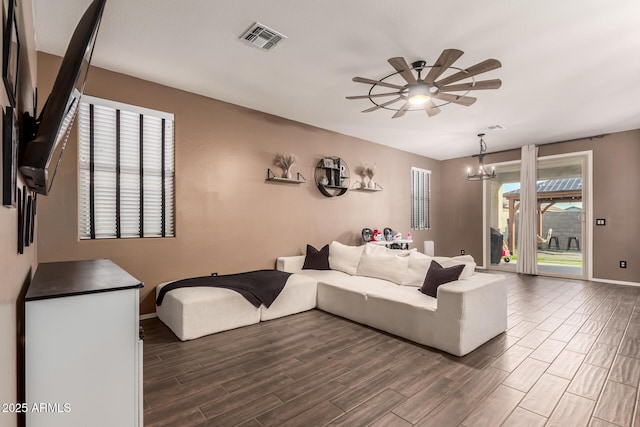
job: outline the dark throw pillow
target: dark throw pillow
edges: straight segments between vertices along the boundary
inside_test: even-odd
[[[444,268],[438,263],[436,261],[432,261],[427,273],[422,287],[417,290],[431,297],[437,298],[437,289],[440,285],[457,280],[460,276],[464,268],[463,264],[452,266],[454,267]]]
[[[326,245],[319,251],[312,246],[307,244],[306,254],[303,269],[330,270],[329,263],[329,245]]]

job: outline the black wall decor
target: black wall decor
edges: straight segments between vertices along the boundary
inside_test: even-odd
[[[23,196],[24,192],[19,189],[17,190],[18,204],[18,254],[24,254],[24,217],[23,200]],[[23,187],[24,191],[27,189]]]
[[[3,160],[2,171],[2,183],[3,205],[9,207],[15,207],[17,202],[17,181],[18,159],[18,133],[17,122],[13,108],[8,106],[5,111],[3,116],[2,155]]]
[[[344,195],[349,187],[349,169],[345,161],[339,157],[326,157],[318,161],[315,170],[315,181],[318,188],[323,195],[327,197],[334,197]]]
[[[17,202],[18,212],[18,254],[24,254],[24,248],[30,246],[30,244],[34,242],[37,195],[34,193],[29,191],[25,185],[22,189],[18,188],[17,191],[18,204]]]
[[[37,210],[36,205],[37,207],[37,193],[33,193],[33,197],[31,213],[31,224],[29,232],[29,242],[32,243],[34,242],[35,226],[35,221]]]
[[[9,0],[4,11],[4,21],[3,69],[3,79],[6,90],[11,106],[15,108],[17,101],[17,95],[19,64],[19,57],[20,45],[18,33],[17,19],[15,11],[16,7],[16,0]],[[3,0],[3,10],[5,4]]]
[[[32,196],[28,195],[26,198],[25,222],[23,240],[24,238],[24,246],[29,247],[31,242],[30,237],[31,230],[32,226]]]

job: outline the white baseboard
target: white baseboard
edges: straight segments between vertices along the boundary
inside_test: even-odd
[[[154,313],[150,313],[141,315],[139,317],[140,320],[143,320],[155,318],[157,317],[157,313],[155,311]]]
[[[606,279],[595,278],[591,278],[590,281],[606,283],[613,284],[621,285],[634,286],[640,286],[640,283],[634,282],[622,281]]]

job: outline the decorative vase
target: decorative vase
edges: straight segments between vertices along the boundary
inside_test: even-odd
[[[368,183],[367,188],[371,190],[376,189],[376,185],[372,178],[371,177]]]
[[[289,169],[283,170],[283,173],[282,178],[291,179],[292,179],[292,174],[290,168]]]

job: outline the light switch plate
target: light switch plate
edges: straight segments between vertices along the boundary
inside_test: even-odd
[[[605,226],[606,224],[606,220],[602,218],[598,218],[600,219],[596,219],[596,225],[599,226]]]

